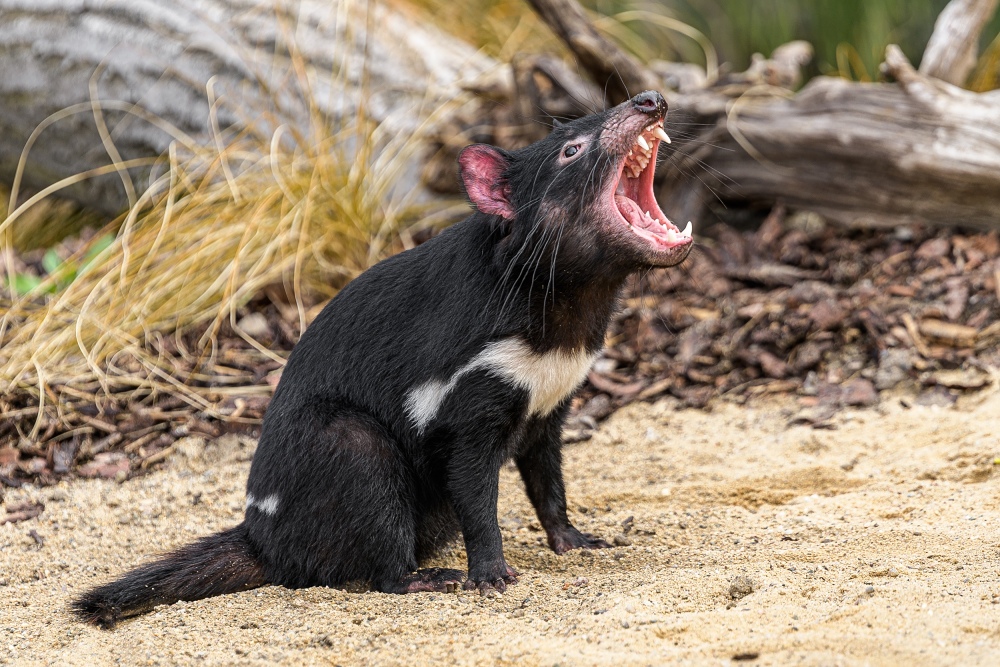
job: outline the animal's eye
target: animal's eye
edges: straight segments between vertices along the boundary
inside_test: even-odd
[[[564,156],[568,158],[573,156],[579,152],[580,146],[578,145],[572,145],[567,147],[564,151]]]

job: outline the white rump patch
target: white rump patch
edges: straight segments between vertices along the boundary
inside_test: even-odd
[[[279,498],[277,494],[273,494],[259,500],[255,498],[252,494],[247,494],[246,503],[246,508],[248,511],[251,507],[255,507],[269,516],[273,516],[277,513]]]
[[[463,375],[477,369],[484,369],[492,372],[529,392],[528,415],[546,416],[550,413],[583,382],[596,357],[583,349],[571,352],[556,350],[538,355],[524,341],[512,338],[491,343],[480,353],[452,375],[448,381],[432,380],[410,390],[405,403],[405,410],[421,432],[433,418],[447,395],[456,385]]]

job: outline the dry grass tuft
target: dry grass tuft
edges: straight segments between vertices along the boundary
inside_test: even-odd
[[[421,147],[416,135],[391,134],[361,117],[348,126],[330,130],[315,122],[307,142],[284,126],[265,138],[246,133],[220,150],[174,144],[166,158],[166,169],[125,216],[109,225],[65,262],[65,266],[81,266],[108,232],[115,238],[66,285],[62,270],[51,272],[31,293],[13,297],[0,320],[0,396],[29,393],[43,406],[66,393],[80,397],[123,392],[169,392],[212,414],[213,402],[232,382],[218,353],[216,335],[226,322],[265,358],[277,356],[238,328],[237,309],[265,289],[282,294],[298,314],[299,332],[308,321],[308,307],[330,296],[360,272],[385,257],[413,244],[411,233],[434,222],[427,203],[414,202],[414,188],[400,187],[409,177],[403,173]],[[0,224],[5,253],[11,253],[9,230],[46,197],[44,191],[12,211]],[[252,393],[255,389],[241,386],[239,393]],[[190,332],[200,333],[192,347]]]

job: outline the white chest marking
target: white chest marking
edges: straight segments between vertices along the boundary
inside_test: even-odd
[[[457,371],[446,381],[432,380],[411,389],[406,396],[405,409],[420,431],[433,419],[444,400],[463,375],[477,369],[484,369],[498,375],[515,386],[526,390],[529,394],[528,414],[542,416],[549,414],[582,383],[597,356],[582,349],[571,352],[558,350],[538,355],[523,341],[511,338],[491,343],[480,353]]]
[[[246,511],[254,506],[261,511],[271,516],[275,515],[277,511],[279,498],[277,494],[272,494],[262,499],[256,499],[252,494],[247,494],[246,501]]]

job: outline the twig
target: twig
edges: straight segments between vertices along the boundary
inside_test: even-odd
[[[146,469],[154,464],[166,459],[175,449],[175,445],[172,444],[142,460],[141,465],[141,469]]]
[[[929,349],[918,329],[917,325],[912,316],[908,313],[903,313],[902,320],[904,325],[919,354],[925,358],[931,358],[931,354]]]

